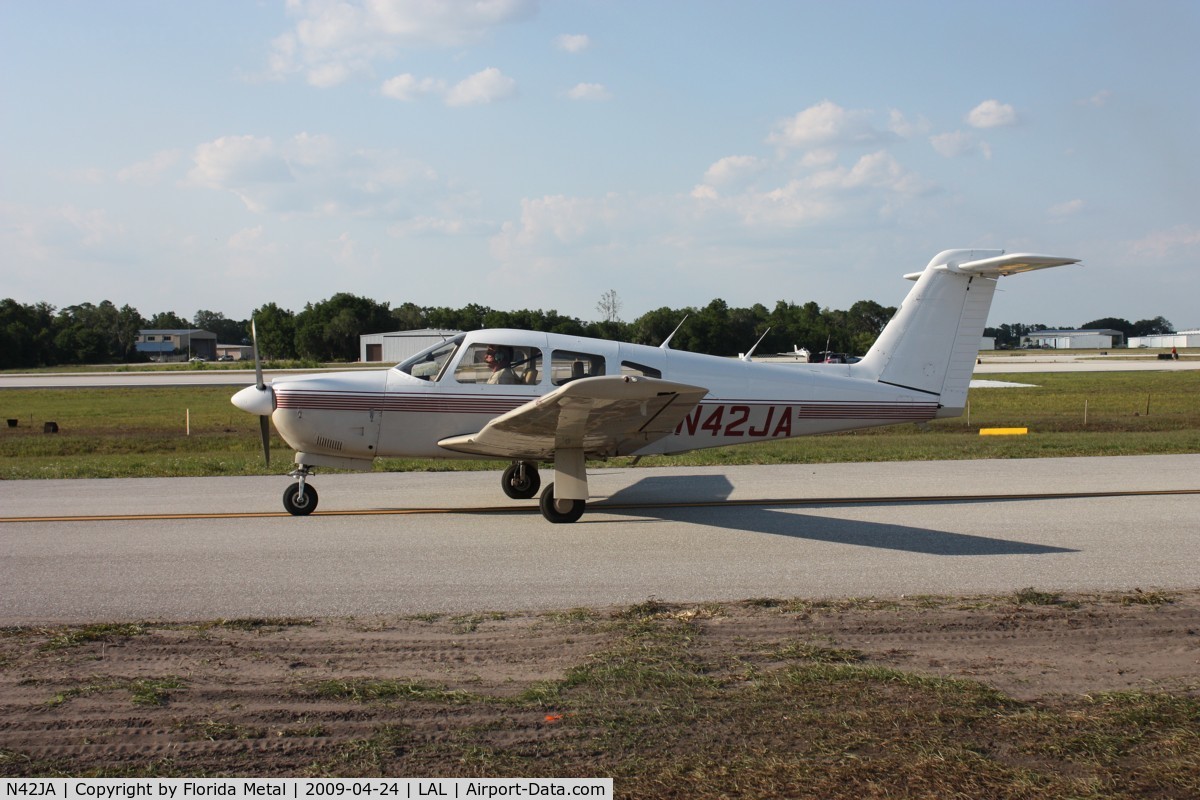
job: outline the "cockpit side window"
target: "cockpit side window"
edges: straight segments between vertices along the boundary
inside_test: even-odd
[[[434,345],[402,362],[394,368],[414,377],[436,382],[465,337],[459,336],[453,339]]]
[[[541,350],[535,347],[516,346],[498,342],[494,343],[478,343],[470,345],[459,361],[455,371],[455,380],[460,383],[500,385],[537,385],[541,380]]]
[[[561,350],[553,350],[551,365],[552,382],[556,385],[561,385],[581,378],[605,375],[605,358],[601,355]]]

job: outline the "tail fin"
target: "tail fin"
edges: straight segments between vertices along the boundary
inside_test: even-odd
[[[917,282],[863,360],[852,366],[852,375],[898,386],[923,394],[939,396],[942,408],[938,416],[957,416],[965,405],[967,391],[998,278],[1032,270],[1077,263],[1078,259],[1024,253],[1007,255],[1001,250],[946,250],[934,257],[922,272],[904,276]]]

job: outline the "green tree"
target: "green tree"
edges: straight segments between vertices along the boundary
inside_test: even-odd
[[[186,330],[193,326],[175,312],[159,312],[146,321],[145,327],[148,329],[161,330]]]
[[[309,305],[296,316],[296,348],[300,356],[325,361],[353,361],[358,359],[360,352],[359,337],[364,334],[390,331],[393,319],[389,306],[348,293],[338,293],[327,300]]]
[[[238,321],[227,319],[223,313],[204,310],[198,310],[192,320],[195,328],[213,333],[217,336],[218,343],[227,344],[240,344],[249,336],[248,321]]]
[[[44,303],[33,305],[23,305],[10,298],[0,300],[0,369],[28,368],[56,364],[58,360],[54,345],[54,307]]]
[[[1134,324],[1125,319],[1119,318],[1102,318],[1085,323],[1078,328],[1082,330],[1090,330],[1105,329],[1118,330],[1127,338],[1132,335],[1140,335],[1134,333]]]
[[[597,303],[596,308],[601,316],[600,322],[615,322],[620,320],[620,311],[623,304],[614,288],[609,290],[603,293],[600,299]]]
[[[630,327],[630,339],[635,343],[656,346],[661,346],[682,322],[687,312],[673,309],[665,306],[645,313],[634,321]],[[677,346],[676,340],[671,339],[670,347]]]
[[[1172,333],[1175,329],[1171,322],[1161,316],[1146,320],[1140,320],[1132,324],[1132,336],[1146,336]]]
[[[294,359],[297,355],[295,340],[295,314],[289,310],[282,309],[274,303],[267,303],[251,313],[257,333],[257,343],[261,359]]]
[[[869,349],[896,311],[896,307],[885,307],[874,301],[863,300],[854,303],[845,315],[845,321],[848,328],[849,340],[847,351],[853,354],[862,355]]]
[[[406,302],[391,311],[394,322],[394,327],[398,330],[415,330],[429,327],[424,310],[412,302]]]
[[[737,346],[731,343],[728,305],[723,299],[715,298],[706,306],[690,317],[684,329],[690,336],[689,348],[698,352],[716,355],[735,355]]]
[[[493,309],[473,303],[459,309],[454,309],[447,307],[433,307],[424,309],[429,327],[439,329],[468,331],[480,329],[486,327],[484,323],[485,318]]]
[[[62,360],[72,363],[104,363],[125,362],[134,357],[136,340],[139,331],[145,324],[137,310],[127,305],[119,309],[110,301],[106,300],[97,305],[86,303],[66,307],[59,312],[54,321],[55,328],[54,345]]]

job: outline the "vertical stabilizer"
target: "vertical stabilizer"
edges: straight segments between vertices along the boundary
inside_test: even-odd
[[[983,331],[999,277],[1036,269],[1075,263],[1077,259],[1029,254],[1006,255],[1001,250],[948,250],[936,255],[921,273],[905,276],[916,280],[916,284],[863,360],[851,368],[855,377],[875,380],[926,395],[937,396],[943,408],[938,416],[957,416],[964,406]]]

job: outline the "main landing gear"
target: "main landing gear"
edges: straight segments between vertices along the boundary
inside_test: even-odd
[[[311,469],[303,465],[289,474],[298,480],[286,488],[283,494],[283,506],[291,515],[302,516],[309,515],[316,509],[318,502],[318,494],[315,488],[306,484],[306,480],[311,473]]]
[[[522,461],[513,463],[504,470],[501,481],[502,490],[510,498],[522,500],[536,497],[541,484],[541,480],[536,462]],[[539,501],[539,507],[544,517],[552,523],[571,523],[579,520],[584,512],[587,501],[579,499],[556,499],[554,493],[554,483],[549,483],[542,492]]]
[[[542,514],[550,523],[572,523],[578,521],[584,512],[586,504],[586,500],[556,500],[554,493],[554,484],[550,483],[542,493],[539,502],[539,506]]]
[[[536,496],[541,484],[541,480],[536,462],[523,461],[513,463],[504,470],[501,481],[502,489],[507,496],[513,499],[530,499]]]

